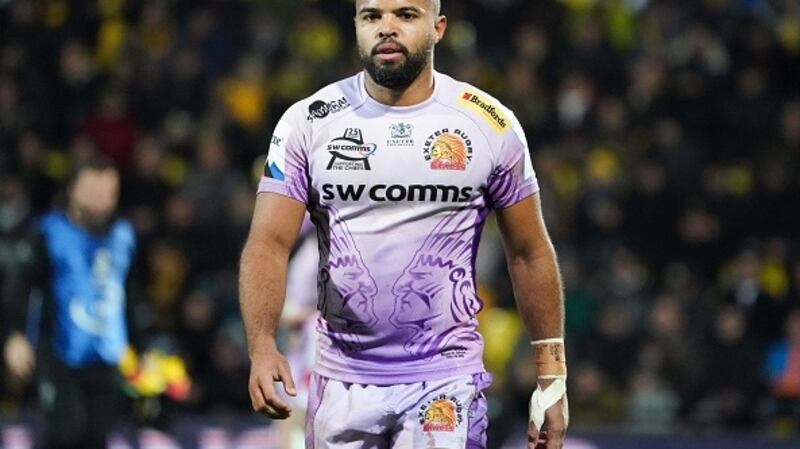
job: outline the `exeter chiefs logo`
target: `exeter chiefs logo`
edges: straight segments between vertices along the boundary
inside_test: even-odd
[[[423,432],[454,432],[463,420],[463,407],[459,400],[455,397],[448,397],[445,395],[440,395],[429,401],[420,407],[418,414],[419,423],[423,426]]]
[[[373,155],[377,149],[377,144],[364,142],[361,129],[357,128],[347,128],[342,137],[338,137],[332,140],[328,145],[327,150],[331,153],[331,158],[326,168],[329,170],[370,170],[369,157]]]
[[[424,148],[424,154],[425,160],[430,162],[430,168],[434,170],[457,170],[464,171],[472,158],[472,144],[471,140],[463,131],[456,129],[452,131],[446,128],[433,133],[426,141]]]

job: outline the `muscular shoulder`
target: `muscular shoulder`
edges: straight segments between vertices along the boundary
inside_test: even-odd
[[[355,75],[330,84],[320,89],[313,94],[293,104],[287,111],[284,118],[290,118],[296,126],[304,126],[310,128],[321,126],[339,116],[347,111],[359,106],[362,101]]]
[[[440,75],[442,86],[438,97],[439,101],[465,115],[481,129],[489,142],[490,148],[497,161],[504,159],[504,153],[519,151],[527,152],[527,144],[523,129],[511,110],[494,97],[482,90],[465,82],[458,81],[446,75]]]

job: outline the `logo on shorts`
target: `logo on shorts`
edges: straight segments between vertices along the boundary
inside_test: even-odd
[[[414,145],[414,141],[412,137],[413,125],[406,123],[400,122],[389,125],[391,138],[387,140],[387,146],[392,147],[409,147]]]
[[[471,139],[462,131],[458,129],[451,130],[445,128],[435,132],[429,136],[425,143],[423,153],[426,161],[430,161],[430,168],[434,170],[458,170],[463,171],[471,160],[473,151]]]
[[[463,407],[460,401],[455,397],[448,397],[442,394],[429,401],[421,406],[418,414],[419,422],[423,427],[423,432],[454,432],[461,423],[463,419]]]
[[[369,157],[373,155],[377,149],[377,145],[373,143],[364,143],[361,129],[357,128],[347,128],[342,137],[338,137],[332,140],[328,145],[327,150],[331,153],[331,158],[326,168],[329,170],[370,170]]]
[[[308,113],[307,120],[312,122],[316,119],[321,119],[326,117],[331,114],[339,112],[351,106],[345,96],[336,100],[330,101],[317,100],[312,102],[308,107]]]

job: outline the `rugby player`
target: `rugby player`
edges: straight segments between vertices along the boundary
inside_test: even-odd
[[[476,294],[474,264],[483,223],[494,210],[502,233],[516,303],[530,335],[539,379],[530,404],[529,447],[561,448],[568,420],[563,332],[563,297],[555,254],[542,217],[538,186],[523,130],[511,111],[485,92],[434,70],[434,48],[444,35],[447,24],[437,0],[357,0],[354,21],[363,72],[325,87],[289,108],[274,129],[248,239],[241,258],[240,300],[252,366],[249,387],[253,410],[280,420],[291,415],[291,408],[275,388],[278,381],[290,396],[297,392],[286,358],[276,349],[275,334],[285,295],[288,257],[307,209],[316,225],[321,256],[317,279],[319,319],[317,323],[318,352],[310,387],[306,426],[306,448],[484,448],[486,444],[486,401],[482,392],[492,381],[482,362],[483,343],[475,325],[482,303]]]

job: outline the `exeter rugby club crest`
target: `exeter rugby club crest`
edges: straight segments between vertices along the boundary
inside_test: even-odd
[[[332,156],[326,168],[329,170],[370,170],[369,158],[374,154],[377,149],[377,145],[373,143],[365,143],[363,137],[361,129],[357,128],[347,128],[342,137],[335,138],[328,144],[327,149]]]
[[[454,397],[448,397],[442,394],[427,402],[420,407],[418,414],[419,423],[423,426],[423,432],[454,432],[463,420],[463,407],[460,401]]]
[[[390,125],[389,129],[391,138],[387,140],[387,147],[410,147],[414,146],[414,140],[412,137],[412,133],[414,128],[412,124],[402,122],[398,122]]]
[[[450,130],[445,128],[435,132],[429,136],[425,143],[423,152],[425,160],[430,162],[430,168],[434,170],[455,170],[464,171],[471,160],[473,151],[471,139],[462,131],[458,129]]]

